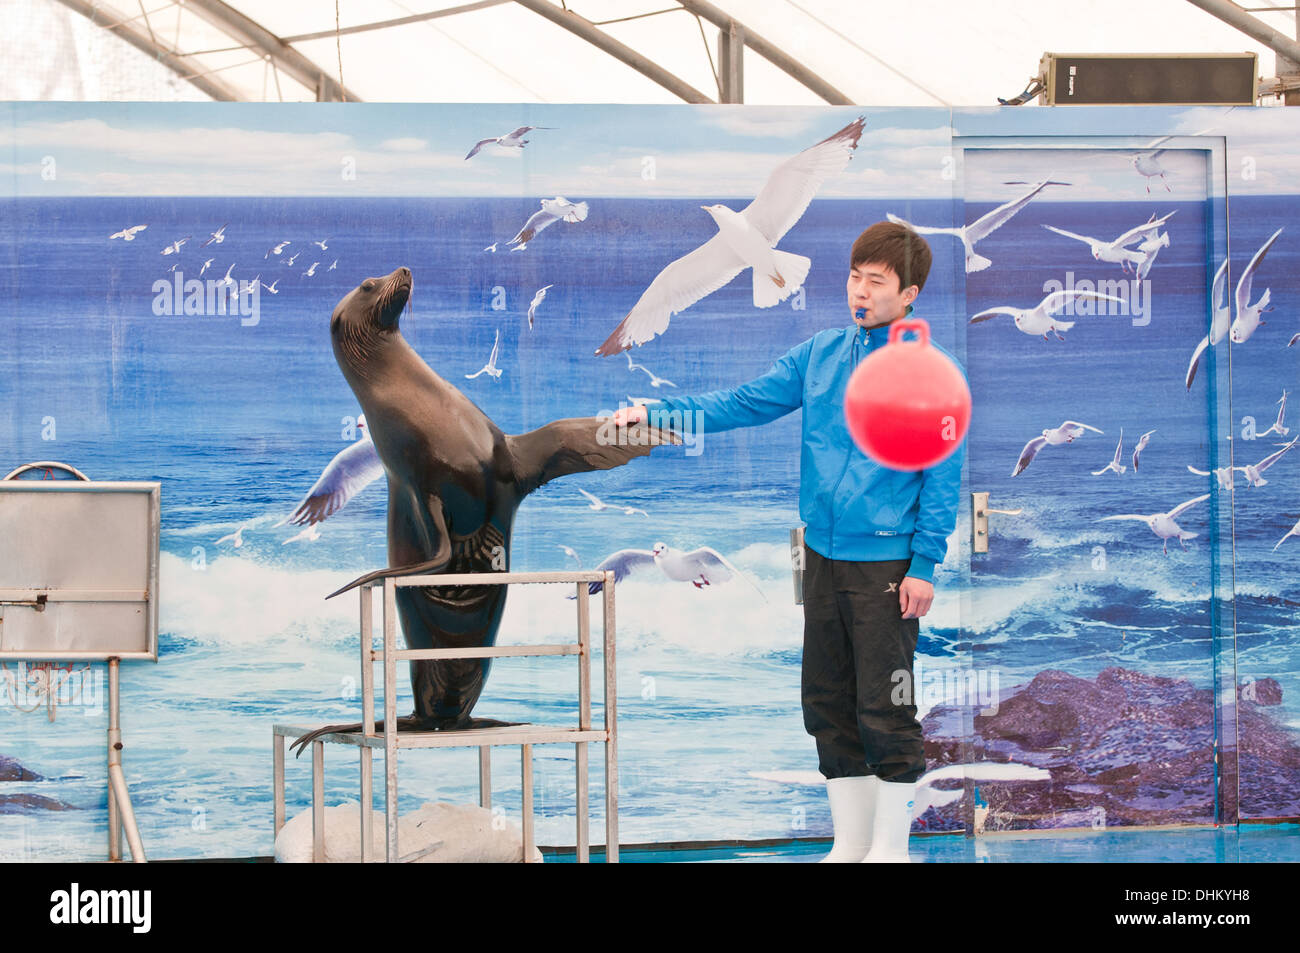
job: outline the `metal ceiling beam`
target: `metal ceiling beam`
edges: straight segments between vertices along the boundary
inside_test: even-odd
[[[1268,47],[1276,53],[1293,62],[1300,63],[1300,41],[1294,40],[1267,25],[1229,0],[1187,0],[1192,4],[1235,27],[1242,32]]]
[[[268,55],[278,68],[307,88],[317,91],[318,101],[361,101],[357,95],[339,84],[335,78],[280,38],[221,0],[186,0],[183,8],[204,18],[250,50]]]
[[[105,28],[190,83],[205,94],[218,101],[238,101],[240,97],[234,88],[210,75],[195,75],[200,68],[196,63],[159,46],[146,28],[141,28],[132,23],[119,23],[103,19],[105,12],[92,0],[60,0],[64,5],[87,18],[93,25]]]
[[[704,0],[678,0],[682,7],[691,12],[703,17],[725,32],[731,30],[733,25],[742,31],[745,45],[832,105],[855,105],[854,101],[775,45],[757,34],[725,11]]]
[[[634,69],[688,103],[711,104],[715,101],[644,56],[600,30],[589,21],[574,12],[562,9],[545,0],[514,0],[519,4],[571,32]]]

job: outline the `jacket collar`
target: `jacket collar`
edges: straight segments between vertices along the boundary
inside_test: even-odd
[[[874,350],[883,346],[887,343],[892,325],[898,321],[908,319],[913,313],[913,305],[908,305],[904,314],[901,318],[887,324],[875,327],[869,330],[856,325],[853,326],[857,332],[856,336],[857,342],[863,344],[869,350]]]

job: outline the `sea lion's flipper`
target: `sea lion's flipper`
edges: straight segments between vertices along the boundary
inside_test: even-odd
[[[325,598],[329,599],[377,579],[382,578],[440,572],[447,567],[453,557],[453,547],[443,513],[441,501],[436,496],[430,495],[426,502],[426,509],[434,524],[432,528],[437,548],[431,559],[419,563],[398,567],[391,567],[370,572],[354,580]],[[394,495],[390,487],[390,536],[392,532],[392,519],[395,512]]]
[[[515,462],[516,482],[522,497],[554,478],[574,473],[613,468],[625,464],[635,457],[648,455],[654,447],[667,444],[682,444],[681,436],[671,431],[641,424],[630,427],[616,427],[611,418],[563,418],[526,434],[506,436],[506,440]]]
[[[456,722],[449,721],[444,724],[433,724],[417,715],[400,716],[397,720],[397,732],[417,732],[450,731],[516,726],[525,723],[502,721],[494,719],[466,717]],[[364,729],[361,723],[327,725],[295,739],[290,745],[290,750],[294,752],[295,757],[299,757],[313,741],[326,734],[359,732]],[[384,729],[384,720],[374,722],[374,730],[381,733]]]

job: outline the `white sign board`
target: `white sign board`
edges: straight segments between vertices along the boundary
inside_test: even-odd
[[[157,660],[157,604],[160,516],[158,483],[9,480],[0,482],[0,658],[104,660],[110,658]]]

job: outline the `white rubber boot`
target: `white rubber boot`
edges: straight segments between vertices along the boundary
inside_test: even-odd
[[[870,849],[861,862],[868,863],[909,863],[908,846],[912,820],[912,808],[916,783],[881,781],[878,786],[876,807]]]
[[[871,847],[874,815],[880,780],[875,776],[835,778],[826,780],[834,832],[834,842],[831,852],[819,862],[844,863],[859,863],[867,854]]]

